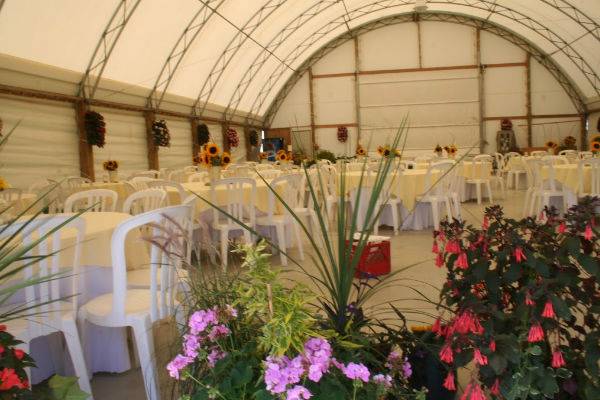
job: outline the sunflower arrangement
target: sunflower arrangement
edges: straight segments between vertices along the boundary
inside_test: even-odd
[[[115,171],[117,170],[119,166],[118,161],[114,160],[108,160],[103,163],[103,169],[107,171]]]
[[[221,154],[219,147],[214,143],[211,142],[204,145],[202,150],[198,156],[199,162],[200,165],[207,168],[214,167],[227,167],[231,162],[231,157],[230,153],[223,151]]]
[[[260,152],[259,154],[259,158],[260,160],[264,160],[268,159],[268,153],[266,152]]]
[[[555,149],[558,145],[558,143],[552,140],[548,140],[545,144],[545,146],[548,150],[553,149]]]
[[[289,162],[293,160],[293,156],[292,152],[288,152],[282,149],[276,153],[276,160],[282,162]]]
[[[154,143],[156,146],[163,147],[170,147],[170,134],[165,120],[164,119],[160,120],[157,120],[152,123],[152,131]]]
[[[596,153],[600,152],[600,141],[597,141],[595,140],[590,143],[590,148],[592,152]]]
[[[0,177],[0,190],[2,190],[10,188],[10,186],[9,184],[4,178]]]
[[[365,148],[361,145],[359,144],[356,149],[356,156],[361,156],[359,157],[366,156],[366,152]]]
[[[445,150],[449,157],[454,157],[457,153],[458,149],[457,149],[456,145],[452,144],[450,145],[448,145],[443,148]]]
[[[440,156],[443,151],[443,149],[438,143],[434,149],[434,153],[438,154],[438,156],[439,154]]]

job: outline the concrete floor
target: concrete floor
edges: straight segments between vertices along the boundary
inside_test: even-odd
[[[391,231],[380,230],[380,235],[388,235],[392,236],[391,248],[392,254],[392,269],[396,270],[411,265],[415,266],[399,275],[404,279],[398,286],[393,286],[378,293],[370,303],[373,309],[379,309],[392,300],[399,307],[435,312],[432,306],[422,301],[414,300],[418,296],[408,288],[417,289],[434,301],[438,299],[439,290],[445,279],[445,270],[435,267],[431,253],[432,237],[432,229],[423,231],[403,231],[397,236],[393,236]],[[139,368],[120,374],[97,374],[93,376],[92,384],[95,400],[141,400],[145,399],[144,385]],[[524,195],[524,191],[508,191],[506,199],[496,199],[496,203],[503,206],[507,216],[517,218],[521,217],[521,211]],[[462,205],[463,218],[473,225],[481,224],[484,208],[490,204],[486,203],[479,206],[474,202],[467,202]],[[418,315],[412,315],[412,323],[417,324],[430,323],[431,319]],[[274,258],[274,262],[278,262],[278,258]]]

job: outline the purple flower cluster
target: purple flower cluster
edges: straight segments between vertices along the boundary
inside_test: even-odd
[[[399,353],[393,350],[388,356],[387,362],[386,362],[385,366],[391,370],[400,372],[404,378],[408,379],[412,374],[412,367],[410,363],[407,358],[403,359]]]
[[[199,354],[202,346],[206,345],[206,360],[211,369],[217,362],[225,357],[227,353],[221,350],[217,344],[218,340],[227,336],[231,333],[229,328],[219,321],[219,310],[215,306],[213,309],[201,310],[194,312],[190,317],[188,323],[189,328],[189,333],[183,336],[183,353],[176,356],[167,366],[170,376],[175,379],[180,379],[180,371],[195,361]],[[225,308],[221,314],[222,320],[226,321],[237,316],[237,310],[229,305]]]
[[[319,382],[324,375],[329,372],[331,365],[339,370],[349,379],[367,383],[371,382],[388,388],[392,386],[392,376],[380,374],[372,376],[368,368],[364,364],[351,362],[345,365],[332,357],[332,349],[327,340],[319,338],[311,338],[305,343],[303,353],[291,359],[285,356],[277,357],[268,357],[264,364],[265,368],[264,377],[267,390],[276,396],[285,393],[284,398],[288,400],[301,400],[309,399],[312,395],[309,390],[298,384],[304,377],[314,382]]]

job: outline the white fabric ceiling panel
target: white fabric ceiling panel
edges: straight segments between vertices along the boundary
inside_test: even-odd
[[[25,189],[34,182],[50,178],[58,179],[67,176],[79,176],[78,138],[73,107],[55,103],[27,102],[16,100],[12,98],[0,98],[0,108],[4,124],[4,134],[12,129],[20,119],[21,122],[0,152],[0,175],[14,187]]]
[[[508,68],[490,68],[486,69],[484,76],[485,110],[485,117],[518,116],[526,115],[526,69],[523,67],[510,67]]]
[[[354,127],[348,127],[348,139],[345,143],[341,143],[337,138],[337,128],[319,128],[315,129],[316,142],[320,149],[325,149],[331,152],[337,156],[354,156],[357,144],[357,129]]]
[[[286,97],[274,118],[272,125],[273,128],[283,127],[306,126],[310,126],[310,107],[309,84],[308,74],[306,73],[298,81],[290,93]]]
[[[166,0],[145,0],[140,3],[114,49],[113,54],[105,69],[104,77],[141,86],[152,88],[166,58],[187,24],[189,19],[196,11],[201,3],[194,0],[184,0],[173,2]],[[165,7],[169,7],[169,12],[165,12]]]
[[[100,37],[119,0],[107,0],[100,2],[94,2],[75,0],[56,0],[50,1],[28,0],[9,0],[4,2],[0,15],[0,52],[11,55],[67,69],[81,72],[85,70]]]
[[[552,59],[555,60],[558,65],[560,65],[563,70],[566,74],[577,82],[577,85],[584,95],[591,98],[598,96],[587,76],[581,72],[573,62],[566,54],[562,53],[557,53],[552,55]]]
[[[423,67],[434,67],[464,65],[472,65],[476,64],[475,29],[470,27],[456,24],[425,21],[421,23],[422,53],[422,59]]]
[[[443,102],[467,102],[478,101],[478,90],[477,69],[471,70],[439,71],[413,73],[370,75],[363,75],[360,79],[361,106],[379,107],[383,105],[406,104],[417,104]]]
[[[526,52],[519,47],[504,39],[494,34],[484,31],[481,32],[480,40],[482,64],[514,63],[517,62],[525,62],[526,58]]]
[[[192,149],[191,126],[189,121],[178,119],[166,119],[171,138],[171,143],[170,147],[159,147],[158,153],[159,157],[159,164],[160,168],[173,168],[171,169],[181,168],[192,164]]]
[[[315,120],[315,125],[334,124],[343,121],[343,123],[352,123],[356,122],[355,111],[354,88],[355,88],[354,77],[350,76],[330,78],[313,80],[313,85]]]
[[[403,23],[382,28],[363,34],[359,36],[359,48],[360,70],[377,70],[396,69],[415,68],[419,67],[419,61],[417,33],[417,25],[414,23]]]
[[[106,125],[106,143],[103,148],[93,147],[94,159],[94,167],[96,178],[100,179],[104,173],[102,163],[107,160],[115,160],[119,162],[119,175],[123,178],[134,172],[148,169],[146,133],[145,121],[143,117],[138,114],[122,112],[118,112],[114,110],[101,109],[97,109],[104,117]]]
[[[579,118],[572,118],[556,119],[533,119],[532,124],[532,131],[533,147],[543,147],[547,141],[551,140],[557,143],[561,144],[566,136],[574,136],[577,140],[578,145],[580,144],[579,135],[581,124]]]
[[[354,72],[355,66],[355,54],[354,41],[350,40],[341,45],[332,51],[326,56],[313,65],[313,75],[322,74],[343,73]]]
[[[575,106],[564,90],[548,70],[536,61],[532,59],[531,64],[531,83],[532,115],[563,114],[577,113]]]

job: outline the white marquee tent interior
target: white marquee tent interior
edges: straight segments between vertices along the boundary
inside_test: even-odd
[[[3,134],[17,126],[0,153],[0,180],[24,191],[39,180],[81,176],[93,180],[84,185],[124,184],[123,179],[134,172],[165,169],[180,170],[191,165],[200,148],[196,132],[199,123],[207,126],[213,142],[230,151],[234,162],[256,161],[261,149],[249,141],[253,129],[264,138],[285,138],[287,147],[311,157],[316,149],[331,151],[336,156],[354,156],[359,143],[374,155],[376,147],[389,144],[405,117],[409,121],[402,157],[432,156],[434,146],[456,144],[459,154],[496,153],[501,120],[511,120],[518,148],[523,152],[543,149],[547,141],[561,142],[568,136],[576,137],[578,150],[588,150],[590,140],[600,133],[600,0],[0,0],[0,118]],[[87,365],[90,371],[124,372],[131,367],[124,333],[120,334],[121,355],[101,353]],[[103,114],[106,124],[106,144],[102,148],[88,144],[83,117],[88,110]],[[155,119],[165,119],[171,134],[170,147],[159,147],[153,142],[151,125]],[[431,235],[429,231],[420,236],[409,236],[406,254],[420,256]],[[104,254],[93,248],[92,265],[112,264],[110,235],[106,235]],[[510,210],[521,212],[525,189],[502,197]],[[107,181],[103,163],[108,160],[118,160],[120,181]],[[240,145],[230,148],[227,138],[228,127],[238,131]],[[417,188],[411,188],[412,212],[419,204]],[[348,141],[338,141],[338,128],[347,127]],[[465,207],[479,216],[484,209],[473,202]],[[422,226],[411,219],[409,229],[425,231],[432,225]],[[400,229],[394,229],[394,247],[404,245],[398,238]],[[488,176],[507,178],[493,169],[490,161]],[[294,167],[286,164],[277,173],[284,174]],[[110,281],[110,268],[108,272],[99,282]]]

